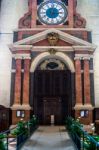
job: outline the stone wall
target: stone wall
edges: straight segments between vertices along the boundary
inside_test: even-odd
[[[92,41],[97,47],[97,48],[94,54],[94,77],[95,93],[95,103],[96,107],[99,107],[99,0],[78,0],[78,8],[77,6],[78,12],[79,12],[83,15],[82,16],[86,18],[87,22],[87,28],[92,30]]]
[[[4,105],[9,107],[10,103],[10,93],[11,67],[11,53],[8,48],[8,44],[12,43],[13,41],[13,30],[17,29],[18,25],[18,21],[21,16],[23,16],[24,13],[27,12],[27,5],[28,0],[2,0],[0,14],[1,14],[0,19],[0,33],[1,31],[0,38],[0,79],[0,104]],[[97,48],[94,54],[94,69],[95,87],[95,102],[97,107],[99,107],[99,41],[98,43],[99,39],[99,0],[78,0],[78,6],[77,8],[79,13],[81,13],[83,17],[85,17],[87,21],[87,28],[92,30],[92,37],[93,43],[97,45]]]
[[[27,12],[27,0],[2,0],[1,6],[0,19],[0,52],[0,105],[3,105],[9,107],[10,103],[10,92],[11,74],[11,64],[12,56],[10,51],[8,47],[8,43],[9,44],[13,42],[13,30],[17,29],[18,25],[18,21],[20,17],[24,15],[25,12]]]

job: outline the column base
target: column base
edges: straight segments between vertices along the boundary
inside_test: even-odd
[[[17,104],[13,104],[15,105],[12,105],[11,109],[14,110],[20,110],[18,109],[25,110],[31,110],[31,106],[28,104],[21,104],[23,105]]]
[[[74,108],[74,110],[81,110],[79,109],[83,108],[84,105],[79,103],[80,104],[76,104]]]
[[[24,121],[28,121],[30,118],[31,109],[30,105],[26,105],[28,104],[24,105],[15,104],[11,107],[12,111],[12,125],[16,125],[22,118]]]
[[[75,105],[74,110],[75,108],[75,118],[77,118],[75,119],[80,118],[80,122],[83,124],[88,125],[91,123],[93,123],[93,111],[94,107],[90,104],[80,105],[76,104],[78,105]]]

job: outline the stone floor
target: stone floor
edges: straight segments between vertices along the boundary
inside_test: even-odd
[[[30,138],[21,149],[22,150],[76,150],[75,146],[74,148],[74,143],[73,143],[65,129],[65,127],[61,126],[40,126],[37,130]]]

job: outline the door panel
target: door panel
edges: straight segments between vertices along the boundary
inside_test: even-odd
[[[61,116],[62,118],[61,113],[61,100],[60,102],[59,98],[55,98],[47,99],[47,97],[44,101],[44,124],[51,124],[51,115],[55,116],[54,117],[54,123],[57,124],[61,124]]]
[[[54,96],[54,97],[57,96],[62,96],[67,94],[68,92],[69,94],[70,88],[70,71],[66,70],[58,71],[60,70],[52,71],[47,70],[41,71],[43,70],[37,70],[34,75],[35,80],[34,81],[34,95],[37,96],[51,96],[49,97]]]
[[[72,109],[71,92],[71,74],[69,70],[57,70],[53,71],[49,70],[36,70],[34,74],[34,94],[33,92],[34,98],[33,97],[34,103],[33,107],[34,111],[34,114],[37,115],[40,124],[50,124],[51,122],[51,115],[54,115],[55,117],[55,124],[63,124],[65,119],[68,115],[70,115]]]
[[[9,109],[4,107],[0,105],[0,132],[8,129],[9,127]]]

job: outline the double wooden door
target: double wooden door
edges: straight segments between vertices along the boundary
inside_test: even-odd
[[[41,124],[51,124],[51,116],[54,116],[54,123],[57,124],[63,124],[65,119],[69,114],[70,116],[71,110],[71,94],[72,96],[71,89],[71,74],[69,70],[57,70],[53,71],[47,70],[37,70],[34,75],[34,95],[33,104],[34,114],[38,117],[40,125]]]

